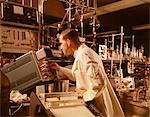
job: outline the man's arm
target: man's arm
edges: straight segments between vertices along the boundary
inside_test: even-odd
[[[67,79],[74,81],[75,81],[75,78],[73,77],[71,69],[64,67],[62,67],[55,62],[51,62],[49,66],[52,68],[50,69],[54,69],[59,73],[57,74],[63,77],[67,77]]]
[[[62,76],[66,76],[67,78],[68,79],[73,81],[77,80],[73,77],[71,69],[64,67],[60,67],[59,72],[58,70],[58,74],[60,74]]]

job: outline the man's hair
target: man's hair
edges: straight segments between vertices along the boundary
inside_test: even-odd
[[[61,35],[63,39],[68,39],[74,43],[80,45],[79,36],[78,32],[74,29],[69,29],[71,28],[67,29],[63,31],[62,31]]]

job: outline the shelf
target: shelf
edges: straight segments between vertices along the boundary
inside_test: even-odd
[[[7,21],[2,21],[1,19],[0,24],[0,25],[4,25],[18,27],[27,28],[34,29],[38,29],[38,25],[34,25],[26,24],[19,23]]]

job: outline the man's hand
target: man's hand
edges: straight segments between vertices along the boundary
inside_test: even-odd
[[[49,68],[59,71],[60,70],[60,66],[55,62],[50,62],[49,66],[51,67]]]

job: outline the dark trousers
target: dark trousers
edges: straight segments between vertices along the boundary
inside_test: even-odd
[[[105,117],[102,115],[104,114],[100,112],[94,104],[94,101],[93,100],[91,101],[86,102],[86,106],[95,116],[96,117]]]

